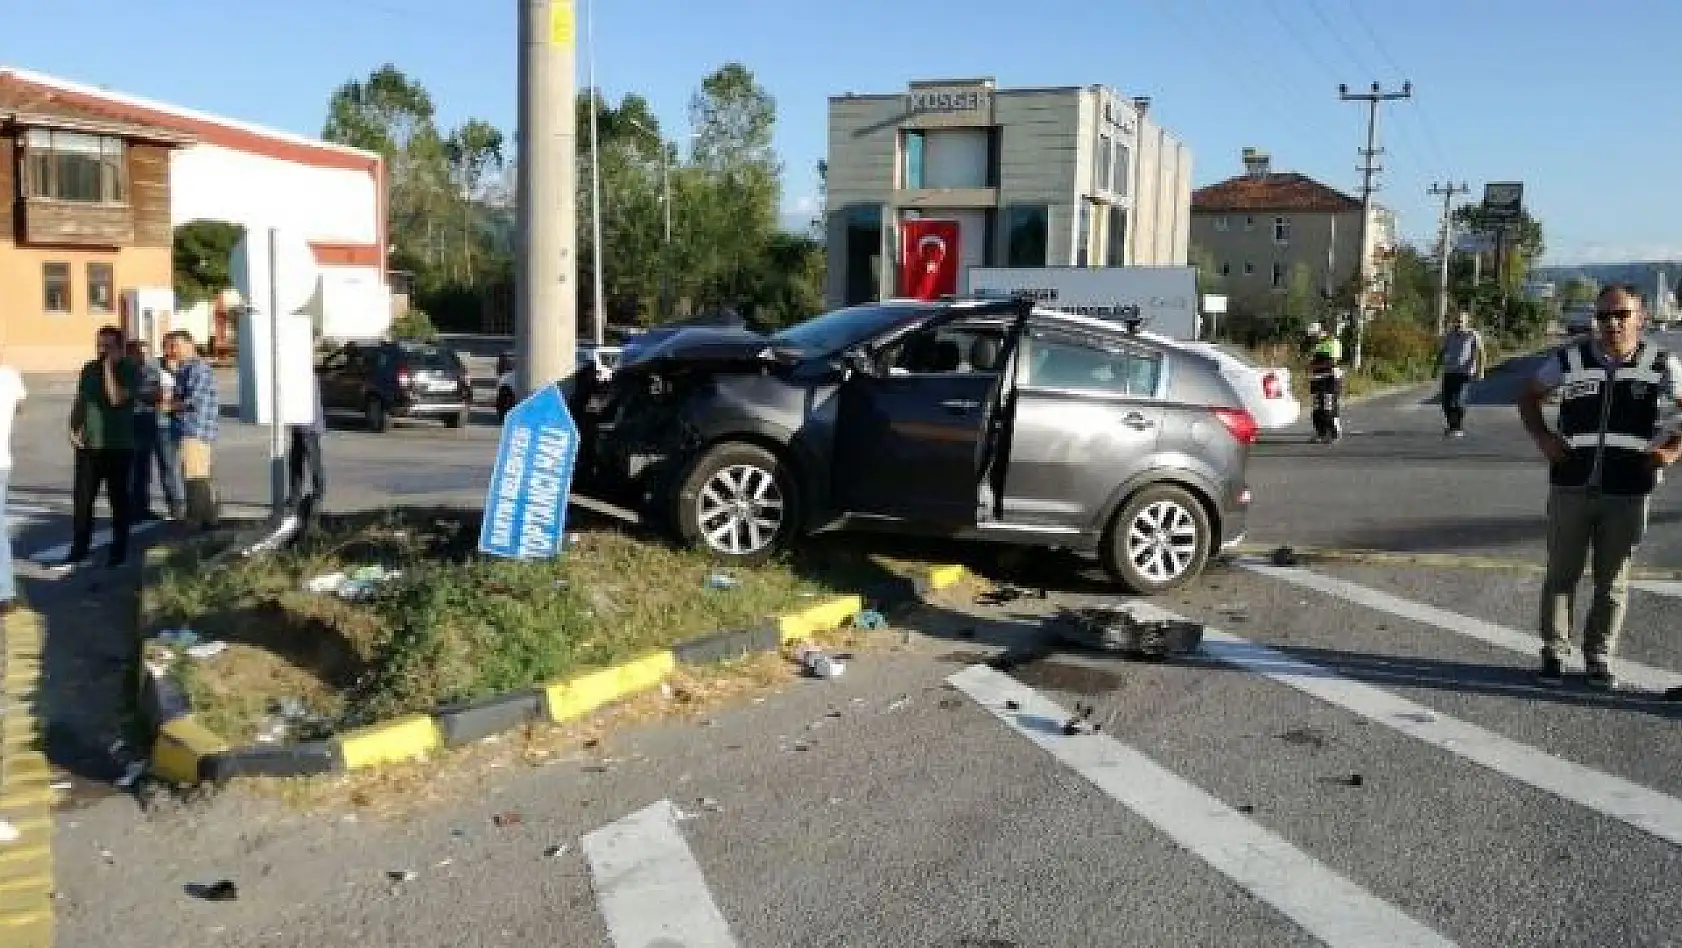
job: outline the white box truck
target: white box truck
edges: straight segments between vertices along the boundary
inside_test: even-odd
[[[967,294],[1026,296],[1049,308],[1118,321],[1140,320],[1143,330],[1182,340],[1196,340],[1202,336],[1195,267],[1145,266],[1140,267],[970,267],[965,275]]]

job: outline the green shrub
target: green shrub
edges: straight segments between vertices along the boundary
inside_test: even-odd
[[[397,339],[431,343],[437,341],[439,334],[430,317],[426,312],[416,308],[411,308],[393,320],[390,331],[393,338]]]
[[[1432,362],[1436,356],[1438,345],[1437,337],[1429,330],[1409,320],[1392,318],[1379,318],[1368,325],[1364,345],[1363,357],[1375,363],[1402,365],[1412,361]]]

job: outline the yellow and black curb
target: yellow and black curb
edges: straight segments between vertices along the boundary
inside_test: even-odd
[[[12,948],[45,948],[53,942],[52,794],[50,769],[43,753],[37,706],[44,632],[38,614],[21,607],[4,616],[0,660],[3,665],[3,706],[0,710],[0,817],[18,833],[11,842],[0,842],[0,944]]]
[[[532,722],[573,721],[620,700],[657,687],[679,666],[707,665],[784,647],[848,625],[869,605],[881,610],[959,583],[968,573],[962,566],[927,567],[920,577],[894,580],[862,593],[825,598],[802,610],[774,617],[757,627],[716,632],[603,669],[470,703],[443,707],[430,714],[415,714],[361,728],[322,740],[270,746],[233,747],[197,719],[187,697],[167,673],[140,663],[139,705],[155,735],[150,761],[152,777],[177,785],[224,782],[236,777],[289,777],[358,771],[425,757],[442,749],[465,745]],[[143,623],[149,596],[168,553],[149,550],[142,577],[140,619]],[[146,630],[137,623],[137,641]]]

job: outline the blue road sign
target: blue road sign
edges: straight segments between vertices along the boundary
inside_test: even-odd
[[[557,385],[549,384],[528,397],[507,414],[485,504],[478,552],[494,556],[523,559],[550,559],[564,549],[565,516],[578,449],[578,428]]]

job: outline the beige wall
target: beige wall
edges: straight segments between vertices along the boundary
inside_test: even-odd
[[[124,248],[119,250],[47,249],[17,246],[0,241],[0,345],[4,345],[6,361],[21,371],[38,372],[74,371],[92,356],[94,333],[102,326],[120,324],[119,312],[95,313],[88,309],[87,262],[112,262],[117,307],[124,289],[156,286],[169,287],[173,280],[170,248]],[[47,313],[43,310],[44,280],[41,265],[46,262],[69,262],[71,309],[67,314]]]
[[[1234,312],[1267,312],[1277,291],[1272,288],[1272,264],[1284,264],[1287,286],[1291,268],[1299,264],[1308,265],[1318,287],[1336,292],[1356,274],[1360,221],[1359,211],[1337,213],[1257,212],[1248,213],[1194,212],[1190,223],[1190,241],[1211,256],[1218,272],[1223,263],[1231,268],[1220,284]],[[1374,207],[1374,225],[1369,232],[1368,253],[1392,241],[1388,211]],[[1290,221],[1290,240],[1282,246],[1274,241],[1274,222],[1278,216]],[[1254,264],[1255,273],[1247,275],[1242,271],[1245,261]],[[1217,230],[1216,220],[1226,218],[1228,230]],[[1254,228],[1246,231],[1245,218],[1254,218]]]

